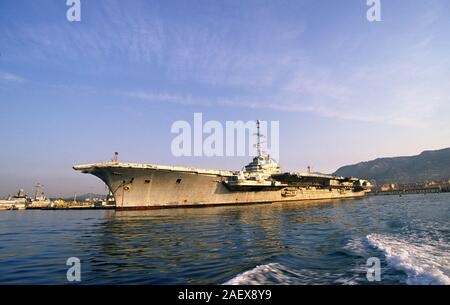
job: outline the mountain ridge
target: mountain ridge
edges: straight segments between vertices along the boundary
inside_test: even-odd
[[[409,156],[387,157],[383,157],[368,161],[361,162],[351,165],[341,166],[334,174],[340,176],[351,176],[371,180],[375,180],[377,184],[392,183],[406,183],[421,182],[429,180],[446,180],[450,179],[450,147],[437,150],[426,150],[417,155]]]

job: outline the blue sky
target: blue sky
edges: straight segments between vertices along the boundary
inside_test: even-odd
[[[122,161],[170,164],[232,169],[239,169],[249,158],[174,158],[170,151],[172,123],[177,120],[193,121],[193,112],[202,112],[205,120],[280,120],[280,161],[284,169],[304,171],[308,164],[316,171],[332,172],[340,166],[383,156],[413,155],[427,149],[450,147],[450,1],[382,0],[382,21],[371,23],[366,20],[366,0],[228,1],[127,1],[81,0],[81,22],[67,22],[65,0],[1,0],[0,8],[0,197],[12,193],[22,186],[30,194],[34,183],[41,181],[52,196],[104,191],[103,185],[94,177],[77,173],[70,168],[74,164],[106,161],[118,150]]]

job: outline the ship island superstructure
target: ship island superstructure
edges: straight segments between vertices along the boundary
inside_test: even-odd
[[[177,207],[190,207],[239,204],[276,203],[312,200],[361,197],[370,191],[371,185],[368,181],[350,177],[342,177],[312,173],[283,172],[278,163],[262,150],[260,128],[257,120],[257,154],[249,164],[240,171],[218,170],[150,164],[128,163],[118,162],[117,157],[113,161],[91,164],[73,166],[75,170],[94,175],[104,181],[114,196],[117,210],[162,208]]]

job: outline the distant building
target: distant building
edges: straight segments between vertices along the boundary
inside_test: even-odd
[[[380,191],[385,192],[392,191],[397,189],[397,185],[392,183],[390,184],[384,184],[380,187]]]

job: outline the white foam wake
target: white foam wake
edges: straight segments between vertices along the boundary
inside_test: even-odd
[[[261,265],[256,267],[250,270],[237,275],[237,276],[228,281],[223,284],[225,285],[256,285],[279,284],[299,284],[303,275],[301,275],[294,271],[289,269],[282,265],[277,263],[269,263],[271,264]]]
[[[370,245],[377,248],[383,252],[389,265],[394,268],[405,272],[407,276],[407,284],[416,285],[442,285],[440,284],[450,285],[450,254],[447,245],[439,245],[431,241],[421,244],[408,242],[402,239],[391,236],[376,234],[371,234],[366,237]]]

